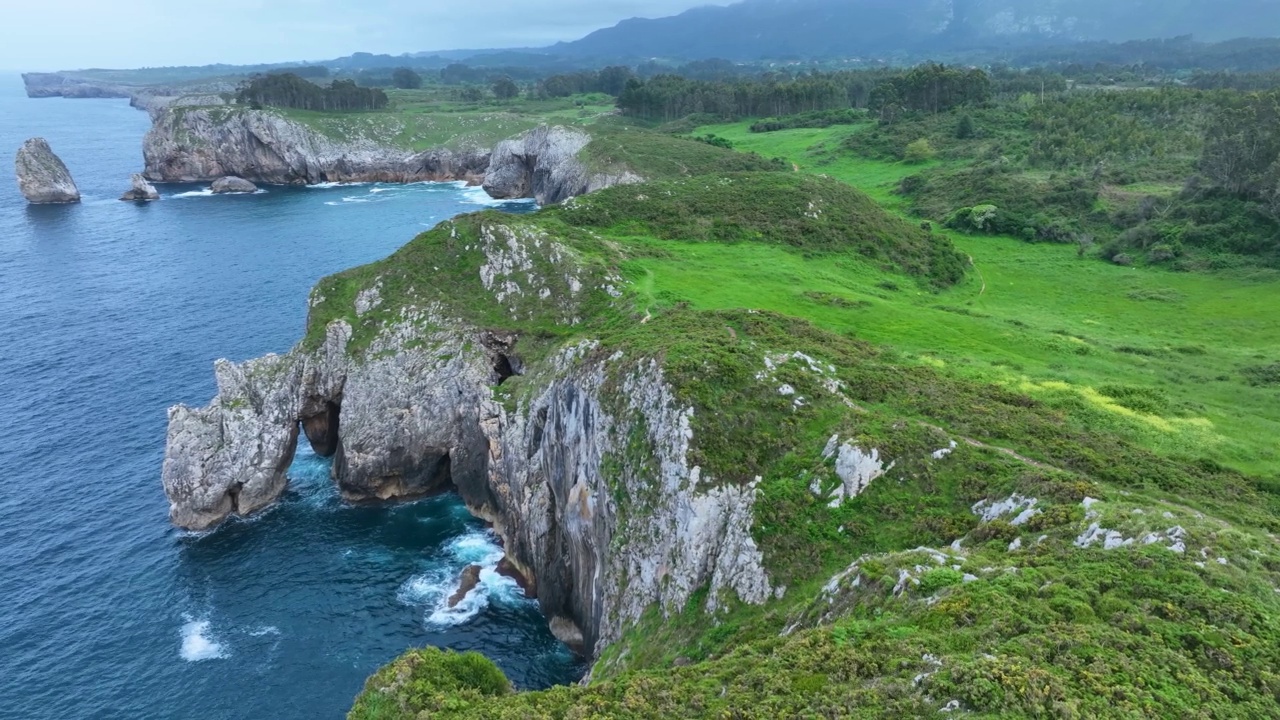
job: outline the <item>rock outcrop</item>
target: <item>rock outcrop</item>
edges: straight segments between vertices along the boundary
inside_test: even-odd
[[[642,178],[628,171],[614,172],[592,171],[579,156],[593,138],[584,131],[557,126],[542,126],[500,143],[493,151],[483,186],[489,195],[497,199],[520,198],[533,198],[541,205],[549,205],[615,185],[641,182]]]
[[[301,425],[318,452],[332,453],[334,483],[348,500],[394,499],[454,488],[474,514],[491,522],[507,550],[506,568],[524,577],[560,638],[593,653],[615,639],[649,607],[683,608],[698,589],[707,589],[706,606],[713,611],[731,598],[761,604],[774,592],[751,532],[756,483],[718,483],[691,460],[693,409],[682,403],[656,357],[604,347],[588,337],[522,362],[518,334],[492,331],[471,319],[480,303],[487,317],[533,318],[565,328],[581,326],[589,312],[617,301],[618,277],[520,219],[469,215],[432,230],[440,282],[416,283],[412,298],[386,296],[403,278],[360,276],[360,290],[351,296],[344,275],[321,283],[312,295],[312,339],[290,353],[237,364],[217,363],[218,395],[206,409],[172,408],[163,477],[174,523],[199,530],[264,507],[283,492]],[[521,371],[519,402],[502,403],[494,389]],[[470,301],[459,304],[456,296],[465,285]]]
[[[156,182],[206,182],[233,175],[260,184],[317,184],[327,182],[398,182],[480,180],[489,164],[488,150],[436,150],[414,153],[381,145],[365,139],[337,141],[271,111],[234,107],[194,107],[178,105],[155,110],[153,126],[144,139],[145,177]]]
[[[160,199],[160,195],[156,188],[151,184],[140,174],[135,173],[131,177],[131,188],[122,195],[121,201],[152,201]]]
[[[25,198],[32,204],[59,204],[80,202],[81,197],[79,191],[69,171],[60,158],[54,154],[46,140],[42,138],[33,138],[26,141],[17,153],[15,166],[19,188]]]
[[[211,191],[215,194],[241,194],[257,192],[258,188],[255,184],[242,178],[231,176],[216,179],[211,185]]]
[[[458,590],[447,600],[447,607],[454,608],[464,600],[468,594],[478,586],[480,582],[480,575],[482,568],[477,565],[471,565],[464,569],[460,576],[460,582]]]

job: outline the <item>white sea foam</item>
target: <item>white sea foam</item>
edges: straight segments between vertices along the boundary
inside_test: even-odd
[[[459,561],[466,564],[477,564],[482,566],[491,564],[495,565],[503,557],[503,551],[492,534],[486,531],[476,531],[453,539],[446,546],[447,552]]]
[[[466,187],[463,182],[464,189],[462,193],[463,203],[491,207],[500,206],[510,204],[528,204],[532,205],[536,202],[532,199],[515,199],[501,200],[493,198],[480,186]]]
[[[215,194],[210,187],[195,191],[191,191],[175,194],[170,197],[179,199],[183,199],[203,197],[214,197]],[[269,191],[260,188],[249,194],[258,195],[267,194]],[[245,193],[236,193],[240,195]]]
[[[310,189],[327,189],[343,187],[344,188],[364,186],[371,184],[366,182],[324,182],[304,186]]]
[[[404,604],[425,608],[425,623],[436,626],[456,626],[468,622],[493,602],[516,602],[525,600],[517,582],[498,573],[496,568],[504,553],[495,536],[490,531],[473,531],[450,541],[444,548],[445,557],[440,564],[408,579],[398,591],[397,598]],[[479,583],[453,608],[448,607],[448,600],[460,589],[460,575],[465,568],[472,565],[480,565]]]
[[[281,634],[279,629],[274,626],[264,626],[249,631],[249,635],[253,637],[261,637],[270,635],[274,636],[278,636]]]
[[[182,627],[182,642],[180,652],[182,659],[189,662],[195,662],[216,659],[222,659],[227,657],[227,652],[223,645],[213,639],[209,633],[210,623],[206,620],[189,620]]]

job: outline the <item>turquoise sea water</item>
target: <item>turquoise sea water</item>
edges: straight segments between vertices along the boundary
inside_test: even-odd
[[[379,259],[439,221],[494,205],[480,190],[441,184],[273,188],[254,196],[212,197],[200,186],[161,186],[163,200],[143,206],[117,200],[139,168],[147,116],[118,100],[28,100],[14,76],[0,81],[0,230],[0,716],[19,718],[341,718],[370,672],[409,647],[430,644],[483,651],[521,687],[543,687],[580,677],[581,663],[549,634],[537,607],[491,568],[501,555],[493,537],[451,496],[391,507],[348,507],[335,496],[324,460],[301,450],[285,501],[263,515],[200,536],[171,529],[159,477],[168,405],[206,403],[215,392],[211,364],[218,356],[238,360],[289,349],[302,333],[308,290],[324,274]],[[75,176],[85,200],[75,207],[27,207],[8,168],[21,141],[36,134],[47,138]],[[485,565],[481,587],[453,612],[442,609],[465,565]]]

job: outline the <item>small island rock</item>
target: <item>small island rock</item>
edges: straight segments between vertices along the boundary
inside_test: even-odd
[[[460,579],[460,588],[448,599],[448,607],[452,609],[462,602],[469,593],[478,586],[480,579],[481,566],[476,565],[472,565],[463,570]]]
[[[51,204],[80,202],[80,193],[66,166],[52,151],[47,141],[42,138],[33,138],[26,141],[18,152],[15,165],[19,189],[30,204]]]
[[[155,187],[151,184],[140,174],[135,173],[131,177],[132,188],[123,194],[120,199],[123,201],[148,201],[159,200],[160,196]]]
[[[254,193],[259,189],[251,182],[238,177],[228,176],[214,181],[211,188],[213,193],[218,194],[245,193]]]

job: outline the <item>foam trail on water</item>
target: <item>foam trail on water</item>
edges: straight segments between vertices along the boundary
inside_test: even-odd
[[[206,620],[188,620],[182,627],[182,642],[180,652],[182,659],[188,662],[195,662],[216,659],[222,659],[227,657],[227,652],[222,644],[217,642],[210,637],[209,632],[210,623]]]
[[[345,183],[341,182],[324,182],[304,186],[310,189],[327,189],[343,187],[357,187],[371,184],[366,182],[349,182]]]
[[[206,188],[196,191],[190,191],[176,194],[171,197],[175,198],[185,198],[206,197],[210,197],[214,195],[211,188]]]

